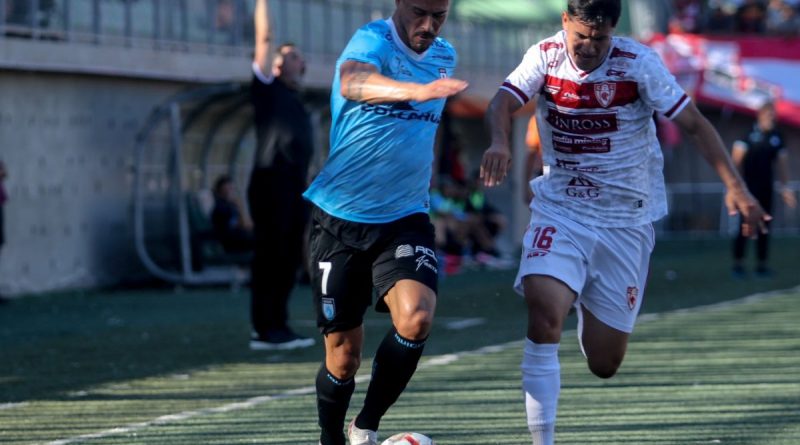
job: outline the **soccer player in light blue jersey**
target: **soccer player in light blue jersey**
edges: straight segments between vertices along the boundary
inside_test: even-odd
[[[399,396],[413,375],[432,325],[436,299],[438,266],[434,250],[434,230],[428,217],[434,139],[446,98],[465,90],[467,83],[451,78],[456,64],[456,52],[450,44],[438,36],[449,10],[449,0],[396,0],[396,9],[391,18],[368,23],[357,31],[337,61],[331,101],[332,112],[331,147],[328,161],[304,195],[314,205],[311,241],[311,275],[319,328],[324,337],[326,355],[316,380],[321,445],[345,445],[344,420],[355,385],[354,377],[360,365],[364,336],[363,317],[376,291],[376,310],[390,313],[393,324],[375,353],[371,379],[362,411],[351,422],[347,433],[350,445],[377,445],[379,421]]]

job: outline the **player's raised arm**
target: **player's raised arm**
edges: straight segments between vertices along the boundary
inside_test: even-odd
[[[468,85],[464,80],[445,78],[436,80],[426,84],[418,83],[397,81],[380,74],[374,65],[350,60],[342,64],[340,69],[341,89],[342,96],[349,100],[374,104],[379,103],[388,103],[402,101],[413,101],[422,102],[450,97],[466,89]]]
[[[484,184],[490,187],[499,185],[507,175],[511,159],[511,152],[509,146],[511,127],[511,117],[522,105],[517,98],[501,88],[490,103],[487,114],[487,120],[490,128],[491,138],[491,146],[484,152],[480,170],[480,177],[484,180]]]
[[[262,73],[269,74],[271,71],[271,30],[268,0],[257,0],[254,11],[255,44],[254,51],[254,57],[253,61],[258,65]]]
[[[693,103],[689,103],[675,118],[675,122],[685,133],[691,137],[695,146],[709,163],[716,171],[727,188],[725,202],[730,214],[742,213],[743,235],[748,236],[754,235],[758,229],[766,234],[766,227],[765,222],[771,220],[771,216],[766,214],[756,199],[752,196],[738,172],[718,133],[711,124],[702,114]]]

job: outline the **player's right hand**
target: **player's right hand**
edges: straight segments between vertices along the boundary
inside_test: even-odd
[[[422,102],[430,100],[446,98],[465,90],[468,86],[467,82],[462,80],[447,78],[441,78],[427,84],[421,85],[416,90],[414,94],[413,101]]]
[[[742,235],[746,237],[755,237],[760,233],[765,234],[769,232],[766,223],[772,220],[772,216],[765,212],[756,199],[746,190],[730,190],[726,191],[725,200],[729,215],[733,215],[740,213],[742,217]]]
[[[480,170],[480,178],[482,178],[485,186],[490,187],[500,185],[507,175],[511,159],[511,152],[507,145],[496,144],[492,144],[485,152],[482,159]]]

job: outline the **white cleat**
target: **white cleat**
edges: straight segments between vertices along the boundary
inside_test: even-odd
[[[348,437],[350,445],[379,445],[376,431],[360,429],[355,426],[355,419],[352,420],[348,427]]]

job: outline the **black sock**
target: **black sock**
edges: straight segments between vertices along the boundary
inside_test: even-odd
[[[416,341],[402,338],[393,327],[383,340],[378,349],[373,363],[372,378],[368,388],[363,408],[356,420],[356,427],[377,431],[381,419],[388,409],[397,399],[407,385],[415,371],[425,345],[425,339]]]
[[[355,382],[353,378],[342,380],[336,378],[329,373],[324,363],[320,368],[316,381],[317,399],[319,422],[321,429],[320,441],[322,445],[345,445],[345,437],[343,431],[346,413],[349,406],[350,400],[355,388]]]

